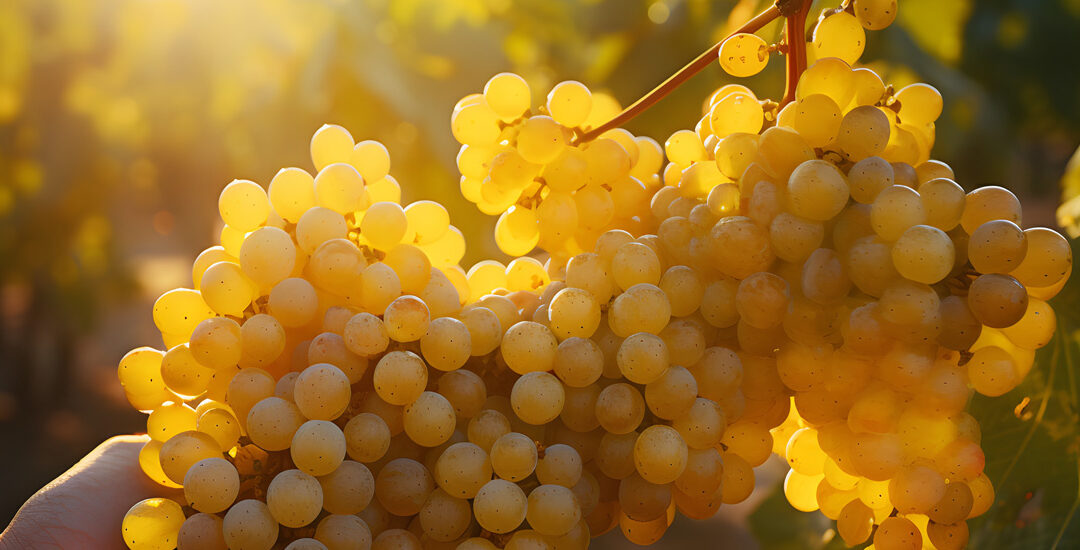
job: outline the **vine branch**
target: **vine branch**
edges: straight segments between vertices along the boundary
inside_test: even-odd
[[[799,78],[806,69],[807,65],[806,40],[806,21],[812,0],[801,0],[795,11],[791,15],[786,15],[786,27],[785,31],[787,44],[786,75],[785,94],[780,103],[781,108],[795,99],[795,93]]]
[[[580,143],[590,141],[607,131],[621,126],[655,104],[690,78],[717,61],[720,47],[724,40],[735,34],[756,32],[779,17],[794,3],[800,0],[778,0],[775,4],[757,15],[689,63],[648,93],[636,101],[610,120],[598,127],[578,135],[575,141]],[[802,13],[808,11],[810,1],[805,1],[806,6]],[[803,46],[804,59],[802,63],[805,67],[805,46]]]

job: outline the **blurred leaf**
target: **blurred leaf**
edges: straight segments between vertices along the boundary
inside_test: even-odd
[[[898,22],[911,33],[922,48],[949,63],[954,63],[960,59],[964,26],[972,10],[971,0],[952,0],[945,2],[938,0],[905,0],[899,5]]]

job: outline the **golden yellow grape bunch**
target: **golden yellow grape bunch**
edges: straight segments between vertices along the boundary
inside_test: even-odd
[[[183,501],[153,498],[134,505],[122,522],[129,548],[331,549],[577,550],[616,526],[633,544],[653,544],[678,514],[702,520],[752,494],[756,468],[775,452],[791,465],[782,489],[794,509],[823,512],[849,546],[872,541],[876,550],[965,547],[967,522],[994,503],[976,420],[965,411],[972,392],[999,397],[1019,385],[1056,330],[1054,311],[1047,303],[1069,279],[1072,260],[1068,241],[1048,228],[1023,229],[1019,200],[1001,186],[964,191],[947,165],[930,157],[943,97],[930,85],[916,84],[894,92],[869,68],[855,68],[867,30],[883,29],[896,17],[895,1],[857,0],[825,13],[811,35],[812,65],[789,80],[788,102],[762,100],[744,86],[726,85],[711,95],[695,127],[673,133],[662,148],[653,140],[602,126],[617,111],[575,81],[559,83],[535,112],[528,83],[504,72],[457,105],[452,116],[463,193],[489,215],[500,215],[495,238],[512,262],[485,260],[463,271],[464,240],[439,204],[422,200],[403,207],[386,148],[331,125],[317,130],[310,144],[315,173],[285,167],[267,186],[235,180],[220,193],[221,243],[201,253],[193,268],[193,288],[168,291],[154,305],[153,317],[168,351],[140,347],[123,357],[117,373],[133,406],[147,413],[148,442],[138,458],[144,472],[164,487],[183,488]],[[738,33],[715,47],[722,68],[737,77],[760,71],[773,51],[805,61],[804,42],[771,45]],[[787,23],[801,26],[805,4]]]

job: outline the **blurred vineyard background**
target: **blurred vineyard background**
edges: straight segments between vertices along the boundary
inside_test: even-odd
[[[6,524],[23,500],[107,436],[144,429],[144,416],[131,411],[115,378],[115,362],[130,347],[156,343],[149,306],[160,291],[190,284],[190,261],[217,237],[216,196],[233,177],[266,183],[281,166],[309,167],[308,140],[324,121],[345,125],[357,139],[378,139],[387,145],[406,200],[434,199],[446,204],[471,247],[464,263],[499,256],[490,237],[493,221],[459,196],[449,115],[455,100],[478,89],[495,72],[513,70],[527,77],[538,97],[560,79],[577,79],[629,103],[764,6],[763,0],[6,0],[0,3],[0,443],[0,525]],[[899,24],[869,36],[865,60],[898,87],[920,79],[938,87],[946,98],[934,156],[953,165],[963,187],[997,184],[1013,189],[1025,203],[1025,225],[1053,225],[1060,197],[1080,195],[1080,158],[1066,179],[1066,166],[1080,139],[1080,0],[900,0]],[[1056,300],[1064,339],[1044,350],[1039,369],[1011,395],[973,406],[983,425],[989,475],[999,486],[999,504],[972,528],[975,547],[1076,546],[1080,431],[1075,367],[1078,290],[1072,287]],[[763,548],[827,548],[839,544],[820,515],[795,513],[768,490],[705,525],[679,519],[660,547],[727,539],[731,548],[753,547],[752,532]],[[702,100],[726,79],[718,66],[695,79],[629,126],[659,140],[697,120]],[[747,83],[761,96],[780,96],[783,85],[782,58],[775,57],[771,66]],[[617,534],[596,542],[610,549],[627,544]],[[764,486],[783,475],[779,465],[762,473]],[[780,36],[775,23],[761,32],[770,41]]]

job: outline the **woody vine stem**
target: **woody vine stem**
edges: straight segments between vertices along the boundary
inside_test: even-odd
[[[693,76],[717,61],[720,48],[724,41],[731,36],[742,33],[754,33],[781,16],[786,19],[785,46],[781,50],[786,56],[787,77],[784,96],[781,106],[795,99],[795,90],[799,77],[806,68],[806,20],[812,0],[778,0],[771,6],[757,15],[682,68],[603,125],[578,135],[576,141],[581,142],[591,141],[607,131],[622,126],[658,102]]]

